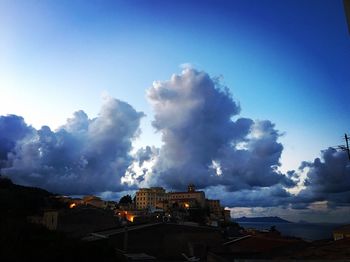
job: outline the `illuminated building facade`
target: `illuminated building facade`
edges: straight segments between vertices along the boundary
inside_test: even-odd
[[[169,195],[169,200],[170,204],[178,203],[181,206],[185,208],[197,207],[204,207],[205,205],[205,193],[202,191],[197,191],[195,190],[195,186],[191,183],[188,187],[188,191],[186,192],[172,192],[168,193]]]
[[[137,192],[136,193],[136,207],[137,209],[156,208],[159,206],[161,206],[164,201],[168,200],[168,195],[163,187],[152,187],[150,188],[142,188]]]

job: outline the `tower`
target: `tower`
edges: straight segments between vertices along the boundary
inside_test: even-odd
[[[188,192],[195,192],[195,185],[193,184],[189,184],[188,187]]]

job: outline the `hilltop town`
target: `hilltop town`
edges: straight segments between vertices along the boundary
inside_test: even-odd
[[[232,224],[230,215],[230,211],[220,205],[220,200],[206,199],[204,191],[196,191],[194,184],[189,184],[187,191],[181,192],[167,192],[164,188],[158,187],[146,188],[142,188],[138,190],[133,198],[129,195],[122,197],[119,202],[113,201],[106,201],[94,195],[89,195],[82,198],[74,198],[60,195],[56,195],[51,197],[55,202],[59,203],[58,208],[47,208],[42,210],[38,213],[27,217],[30,222],[42,225],[50,230],[58,230],[69,234],[76,237],[83,237],[94,232],[116,227],[137,225],[151,223],[157,223],[162,222],[196,226],[222,227],[224,225]]]
[[[129,194],[117,201],[107,201],[95,196],[86,196],[82,198],[75,198],[53,194],[42,189],[19,186],[4,178],[0,178],[1,236],[1,261],[11,259],[25,261],[40,260],[62,261],[101,259],[105,261],[230,261],[237,259],[291,259],[350,258],[348,251],[349,241],[348,227],[334,231],[334,238],[320,241],[307,242],[300,238],[283,236],[276,228],[272,227],[268,230],[245,229],[231,221],[229,210],[222,207],[219,200],[206,199],[204,191],[197,191],[194,185],[190,184],[185,192],[167,192],[161,187],[139,189],[133,199]]]
[[[190,184],[185,192],[167,192],[164,188],[160,187],[142,188],[137,191],[134,198],[128,195],[121,198],[119,202],[113,201],[106,201],[96,196],[91,195],[83,197],[82,199],[63,196],[56,196],[57,200],[63,203],[71,209],[83,209],[87,207],[94,207],[108,211],[118,218],[118,222],[126,224],[131,223],[137,224],[158,221],[178,223],[191,223],[195,225],[219,226],[222,223],[231,221],[230,211],[220,205],[220,200],[206,199],[204,191],[197,191],[194,184]],[[63,210],[49,210],[44,212],[41,222],[49,228],[58,228],[60,221],[57,216]],[[32,221],[40,221],[40,218],[33,218]],[[55,223],[50,223],[46,221],[55,221]]]

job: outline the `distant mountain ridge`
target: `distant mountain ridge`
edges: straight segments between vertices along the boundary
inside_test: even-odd
[[[299,220],[298,223],[301,224],[309,224],[309,222],[304,220]]]
[[[245,216],[238,218],[234,219],[234,221],[239,223],[240,222],[257,222],[274,223],[293,223],[291,222],[276,216],[272,217],[246,217]]]

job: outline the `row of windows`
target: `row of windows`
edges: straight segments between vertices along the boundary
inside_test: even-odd
[[[145,205],[152,204],[150,205],[161,204],[155,201],[137,201],[136,204],[137,206],[141,205]]]
[[[165,198],[159,197],[137,197],[136,201],[137,199],[137,201],[146,200],[165,200]]]
[[[192,196],[194,195],[189,194],[187,195],[179,195],[173,194],[175,195],[171,195],[171,198],[197,198]]]
[[[138,192],[135,194],[140,195],[156,194],[167,194],[163,192]]]
[[[169,197],[169,195],[165,194],[161,194],[146,192],[145,193],[137,192],[137,193],[136,197],[145,199],[146,197],[151,198],[157,198],[155,197],[163,198],[165,199]],[[192,194],[170,194],[170,199],[171,198],[196,198],[199,196]]]

